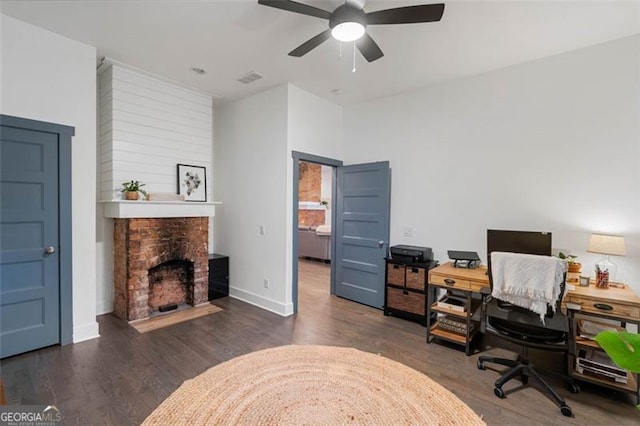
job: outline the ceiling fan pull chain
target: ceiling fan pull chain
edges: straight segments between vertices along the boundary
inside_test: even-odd
[[[356,43],[354,40],[353,45],[353,65],[352,72],[355,73],[356,71]]]
[[[339,59],[342,60],[343,56],[343,42],[340,41],[339,44]]]

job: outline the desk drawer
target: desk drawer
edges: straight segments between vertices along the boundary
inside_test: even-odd
[[[406,287],[412,289],[423,291],[425,290],[426,278],[426,269],[417,267],[407,266],[406,269]]]
[[[424,294],[395,288],[387,287],[387,308],[390,308],[412,313],[423,316],[426,314],[426,295]]]
[[[627,318],[636,320],[640,319],[640,307],[602,301],[591,300],[577,297],[567,296],[563,301],[577,304],[581,306],[581,311],[592,313],[609,315],[622,318]]]
[[[387,283],[392,285],[405,286],[405,265],[389,263],[387,265]]]
[[[443,276],[435,274],[431,274],[431,284],[437,285],[449,288],[453,288],[467,290],[471,289],[471,282],[468,280],[460,279],[447,276]]]

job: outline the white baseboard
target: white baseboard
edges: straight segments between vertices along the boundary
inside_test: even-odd
[[[293,314],[293,307],[292,303],[287,303],[285,304],[241,289],[230,287],[229,292],[229,296],[269,311],[282,316],[289,316]]]
[[[99,301],[96,306],[96,315],[100,315],[109,313],[113,312],[113,300],[109,303],[105,303],[105,301]]]
[[[99,330],[99,326],[97,322],[77,327],[74,327],[73,332],[73,343],[77,343],[88,340],[100,337]]]

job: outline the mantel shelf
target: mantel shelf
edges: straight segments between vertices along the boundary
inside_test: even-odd
[[[200,202],[178,201],[156,201],[138,200],[134,201],[128,200],[109,200],[105,201],[98,201],[104,205],[104,216],[108,218],[152,218],[175,217],[211,217],[215,216],[215,206],[223,204],[220,202]]]

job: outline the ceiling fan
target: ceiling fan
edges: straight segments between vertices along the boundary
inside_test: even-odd
[[[331,12],[298,2],[286,0],[258,0],[259,4],[301,14],[329,20],[329,28],[305,42],[290,52],[289,56],[301,57],[331,37],[343,42],[354,41],[358,49],[368,62],[372,62],[380,58],[384,55],[377,43],[365,32],[366,25],[399,24],[431,22],[441,21],[445,4],[432,4],[409,6],[376,11],[367,13],[362,8],[352,4],[348,1]]]

